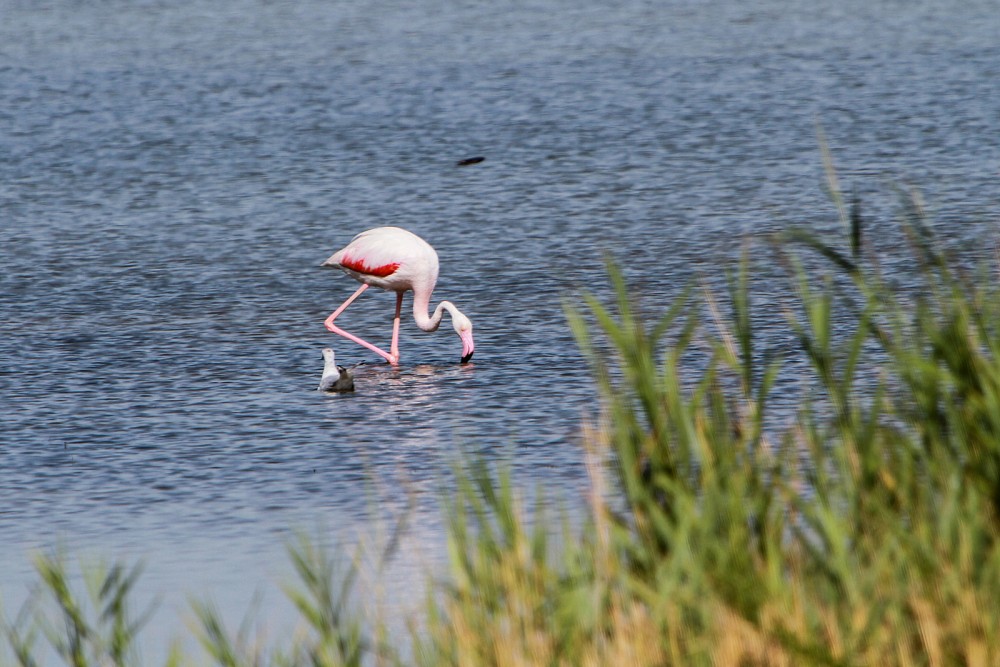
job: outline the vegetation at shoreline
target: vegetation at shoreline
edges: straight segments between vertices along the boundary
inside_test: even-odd
[[[787,334],[807,360],[809,390],[787,421],[777,424],[769,412],[781,363],[759,349],[748,257],[728,275],[725,295],[692,289],[655,317],[646,317],[614,263],[608,265],[616,296],[610,304],[584,293],[580,305],[566,305],[567,317],[596,377],[603,411],[584,430],[592,486],[587,521],[556,539],[544,524],[544,498],[528,513],[509,475],[478,460],[458,471],[455,491],[446,500],[449,569],[444,582],[431,582],[426,606],[407,640],[388,639],[384,619],[370,618],[351,601],[357,570],[336,570],[333,557],[304,541],[289,550],[300,581],[289,593],[305,628],[287,645],[261,650],[227,631],[209,606],[196,606],[205,656],[172,655],[169,664],[270,665],[959,665],[1000,665],[1000,297],[996,273],[963,271],[934,239],[918,201],[904,199],[900,221],[919,283],[898,289],[864,248],[860,214],[843,203],[830,170],[831,189],[847,234],[845,244],[831,243],[799,230],[773,243],[795,293],[786,311]],[[118,564],[92,572],[86,597],[73,594],[63,558],[43,555],[37,562],[40,592],[21,614],[0,624],[0,664],[34,666],[43,641],[68,665],[139,665],[136,640],[143,618],[134,618],[127,601],[140,572]]]

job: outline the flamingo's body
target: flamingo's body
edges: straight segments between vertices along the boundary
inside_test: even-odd
[[[337,365],[335,359],[335,354],[332,348],[324,348],[323,353],[325,362],[324,369],[318,389],[322,391],[333,392],[341,392],[354,391],[354,383],[353,378],[350,372],[342,366]]]
[[[453,326],[463,342],[462,363],[466,363],[473,355],[474,349],[471,321],[449,301],[442,301],[429,316],[428,311],[430,298],[438,276],[438,259],[436,251],[425,241],[413,233],[397,227],[379,227],[357,234],[347,246],[333,254],[322,266],[339,268],[363,284],[354,294],[326,319],[325,325],[328,330],[354,341],[375,352],[394,365],[399,361],[398,336],[403,295],[406,291],[413,291],[413,312],[416,323],[424,331],[436,331],[446,310],[450,313]],[[369,286],[395,291],[397,298],[391,346],[388,353],[374,345],[337,327],[333,321]]]

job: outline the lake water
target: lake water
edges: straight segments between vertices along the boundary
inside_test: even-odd
[[[0,592],[10,613],[32,579],[30,553],[62,545],[72,554],[145,560],[140,596],[164,600],[147,633],[152,656],[184,630],[186,597],[211,598],[235,625],[259,591],[263,627],[278,628],[289,619],[277,585],[290,577],[283,546],[298,529],[351,547],[413,505],[410,532],[383,585],[391,607],[418,604],[424,572],[440,565],[443,552],[438,501],[457,459],[471,454],[509,463],[523,489],[543,488],[570,508],[587,492],[579,442],[581,418],[597,414],[596,392],[566,324],[561,305],[582,287],[606,294],[603,253],[612,252],[653,311],[695,279],[714,285],[743,242],[798,224],[837,234],[839,221],[826,195],[816,127],[821,122],[845,186],[860,192],[872,237],[891,249],[897,186],[920,189],[941,233],[957,244],[991,250],[1000,214],[1000,19],[994,2],[623,1],[551,0],[518,3],[454,2],[52,1],[0,0]],[[323,329],[322,320],[357,287],[349,277],[317,266],[362,229],[388,224],[410,228],[438,248],[442,271],[434,299],[450,298],[474,321],[477,348],[472,365],[459,366],[460,343],[448,324],[428,335],[404,318],[399,369]],[[387,345],[394,297],[371,289],[338,322]],[[356,369],[356,395],[332,396],[317,393],[323,347],[333,345],[342,364],[369,363]],[[776,304],[785,293],[761,253],[755,300]],[[460,169],[455,162],[474,155],[486,160]]]

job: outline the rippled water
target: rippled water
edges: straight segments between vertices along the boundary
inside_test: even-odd
[[[65,2],[0,2],[0,536],[0,592],[15,600],[30,579],[29,552],[61,543],[78,552],[146,558],[148,591],[181,608],[179,590],[214,597],[228,616],[238,618],[254,591],[287,575],[282,546],[292,530],[320,526],[348,543],[415,499],[413,530],[392,595],[406,596],[416,571],[440,558],[437,494],[446,489],[450,466],[463,452],[511,462],[519,480],[575,502],[586,486],[578,443],[580,419],[595,409],[594,389],[564,321],[561,302],[581,286],[604,292],[603,252],[613,251],[652,308],[663,304],[694,278],[714,282],[745,236],[758,237],[797,223],[835,232],[839,223],[825,193],[815,125],[822,123],[845,184],[861,193],[873,237],[890,246],[897,185],[921,190],[944,235],[968,246],[997,228],[1000,167],[1000,18],[991,2],[627,2],[613,9],[589,0],[543,0],[533,3],[217,2]],[[321,321],[356,288],[352,280],[317,265],[362,229],[387,224],[408,227],[436,246],[442,263],[436,299],[454,300],[476,323],[475,363],[459,367],[460,342],[448,326],[427,335],[404,319],[399,370],[324,330]],[[394,298],[369,290],[344,316],[343,324],[378,341],[388,341]],[[333,344],[341,363],[359,363],[355,396],[316,393],[323,347]],[[754,298],[765,305],[782,296],[763,259]],[[459,169],[455,161],[479,154],[484,162]]]

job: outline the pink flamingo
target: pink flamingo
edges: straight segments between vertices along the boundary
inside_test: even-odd
[[[453,327],[461,338],[463,346],[461,362],[466,363],[473,357],[474,347],[471,321],[449,301],[443,301],[437,306],[432,315],[428,315],[429,301],[438,276],[438,257],[436,251],[425,241],[413,233],[397,227],[379,227],[357,234],[347,246],[333,254],[321,266],[339,268],[363,284],[324,321],[326,329],[351,340],[375,352],[395,366],[399,360],[398,339],[401,309],[404,292],[413,290],[413,311],[416,324],[424,331],[432,332],[437,330],[446,309],[451,316]],[[395,291],[397,296],[391,345],[388,353],[376,346],[337,327],[333,321],[370,286]]]

